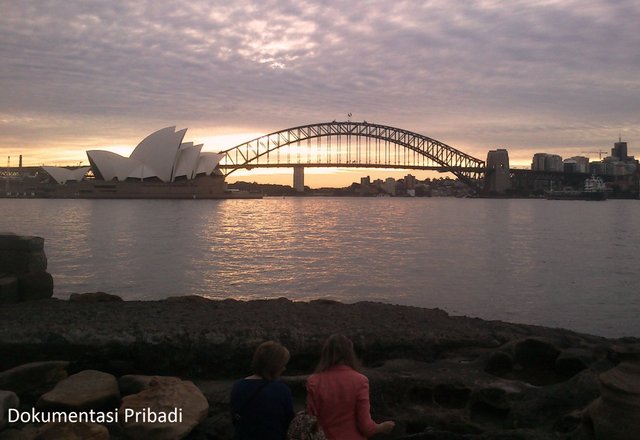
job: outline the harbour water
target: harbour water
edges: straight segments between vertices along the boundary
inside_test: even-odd
[[[638,256],[640,245],[640,202],[632,200],[610,200],[605,203],[514,199],[396,198],[267,198],[260,200],[51,200],[1,199],[0,230],[44,237],[50,272],[54,277],[56,297],[65,298],[74,292],[105,291],[130,300],[147,300],[193,294],[214,298],[254,299],[284,297],[296,300],[327,298],[348,302],[367,300],[443,309],[451,314],[565,328],[609,337],[640,336],[640,306]]]

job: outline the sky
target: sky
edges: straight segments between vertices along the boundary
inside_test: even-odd
[[[219,151],[271,132],[304,124],[348,119],[388,125],[420,133],[484,160],[489,149],[506,148],[514,166],[527,166],[535,152],[598,157],[598,150],[609,151],[619,136],[629,143],[629,154],[640,155],[640,3],[636,0],[493,1],[448,0],[394,1],[289,0],[233,1],[0,0],[0,152],[17,166],[17,155],[23,155],[24,164],[70,165],[87,162],[86,149],[107,149],[127,155],[147,134],[170,125],[188,129],[185,141],[204,142],[206,151]],[[306,182],[324,184],[357,182],[366,170],[308,171]],[[291,185],[291,170],[264,179]],[[256,170],[239,180],[261,180]]]

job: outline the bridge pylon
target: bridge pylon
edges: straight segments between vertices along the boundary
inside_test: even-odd
[[[298,165],[293,167],[293,186],[296,192],[303,193],[305,189],[304,186],[304,166]]]

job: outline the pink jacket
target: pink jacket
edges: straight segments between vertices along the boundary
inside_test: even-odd
[[[369,386],[368,378],[345,365],[337,365],[326,371],[311,375],[307,381],[307,412],[316,415],[320,424],[329,440],[363,440],[374,435],[376,431],[376,424],[370,417]]]

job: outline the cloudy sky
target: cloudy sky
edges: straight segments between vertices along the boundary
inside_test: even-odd
[[[5,157],[23,155],[26,163],[70,163],[86,159],[84,151],[91,148],[132,149],[146,134],[166,126],[189,128],[186,139],[205,143],[205,150],[219,151],[261,134],[302,124],[351,118],[409,129],[439,140],[484,160],[489,149],[507,147],[513,162],[527,163],[534,151],[556,152],[566,157],[585,151],[609,150],[620,133],[629,143],[630,154],[640,155],[640,3],[636,0],[493,1],[434,0],[430,1],[290,0],[232,1],[0,0],[0,149]]]

